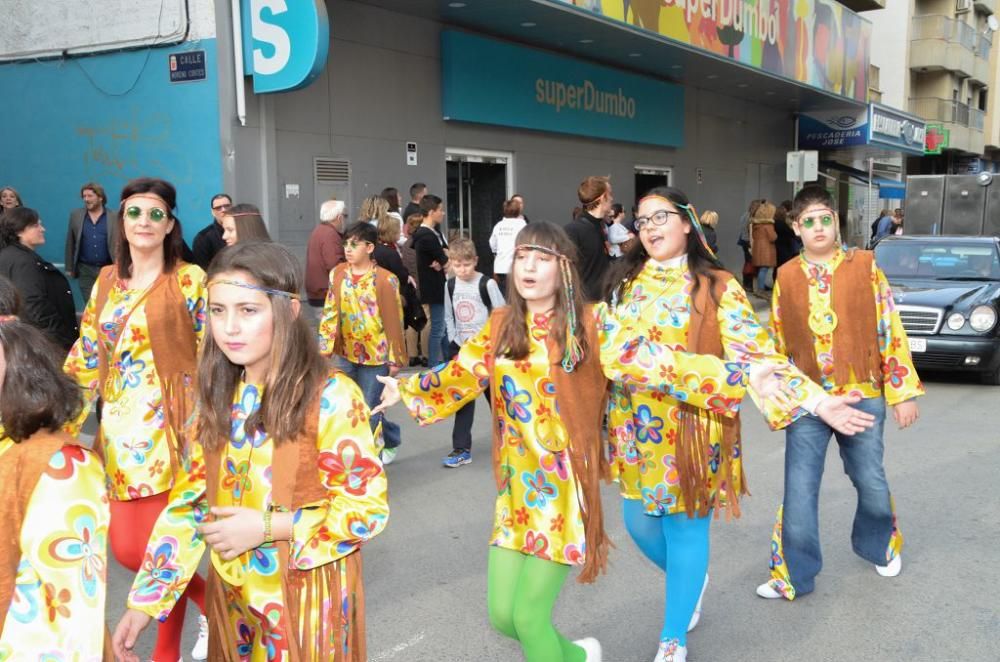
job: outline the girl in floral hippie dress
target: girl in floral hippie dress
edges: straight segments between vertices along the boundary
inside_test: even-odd
[[[655,662],[681,662],[686,659],[686,632],[697,623],[701,596],[708,581],[710,512],[739,515],[739,498],[746,490],[742,467],[739,415],[735,412],[699,409],[675,393],[636,388],[630,383],[615,383],[609,405],[612,471],[619,481],[627,530],[642,552],[666,574],[665,615]],[[849,435],[871,425],[871,417],[848,406],[858,398],[832,398],[778,354],[765,328],[759,323],[740,283],[722,268],[708,244],[694,209],[682,192],[672,187],[656,187],[639,201],[635,223],[640,241],[628,252],[609,279],[613,314],[622,324],[676,352],[685,351],[718,357],[729,368],[728,379],[739,381],[743,373],[733,371],[732,365],[749,373],[753,385],[755,372],[775,369],[781,396],[764,398],[751,387],[751,395],[772,426],[780,427],[809,411]],[[690,389],[709,394],[723,392],[728,372],[670,375]]]
[[[481,332],[463,345],[455,360],[401,382],[385,377],[382,409],[402,399],[410,412],[422,425],[443,420],[490,388],[495,403],[493,463],[497,487],[494,526],[488,562],[488,608],[491,624],[501,633],[518,641],[528,662],[593,662],[601,660],[601,647],[595,638],[569,641],[552,626],[552,610],[571,566],[583,566],[579,581],[592,582],[605,567],[609,545],[600,504],[599,481],[607,475],[601,436],[608,379],[627,381],[641,388],[658,388],[688,402],[720,413],[734,411],[745,391],[742,366],[726,367],[719,358],[672,352],[635,334],[632,327],[620,324],[604,304],[584,307],[572,258],[573,246],[563,229],[543,222],[526,226],[517,236],[510,286],[510,305],[496,309]],[[663,375],[719,374],[719,388],[709,395],[678,380],[663,385]],[[757,376],[763,389],[775,380],[763,369]]]
[[[61,371],[62,352],[41,331],[16,317],[17,293],[10,281],[0,276],[0,487],[0,519],[5,527],[0,540],[0,660],[74,659],[83,662],[100,662],[105,638],[104,618],[109,511],[103,466],[98,456],[58,430],[77,414],[83,402],[77,385]]]
[[[208,546],[211,550],[208,591],[209,659],[216,661],[362,662],[366,659],[360,547],[384,528],[388,515],[385,474],[379,461],[363,396],[355,384],[338,372],[328,372],[306,320],[301,316],[299,266],[291,252],[277,244],[249,243],[227,248],[215,258],[208,274],[210,332],[200,354],[194,422],[185,426],[187,443],[183,471],[171,493],[170,504],[158,520],[128,600],[129,609],[114,634],[115,655],[130,662],[138,660],[132,650],[139,632],[154,618],[166,618]],[[187,420],[185,399],[180,395],[169,403],[172,419]]]

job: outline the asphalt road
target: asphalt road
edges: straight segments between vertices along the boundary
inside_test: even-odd
[[[727,660],[781,662],[852,660],[907,661],[995,661],[1000,659],[1000,618],[997,595],[1000,584],[1000,553],[996,544],[1000,523],[997,470],[1000,465],[1000,433],[996,427],[1000,388],[981,386],[971,379],[928,382],[917,426],[904,432],[888,425],[886,466],[905,539],[903,574],[894,579],[881,578],[850,550],[849,533],[856,498],[832,443],[820,505],[825,564],[816,592],[793,603],[757,599],[753,588],[766,578],[771,525],[781,494],[784,434],[770,432],[749,402],[744,425],[746,469],[753,497],[746,499],[741,520],[713,523],[711,578],[701,623],[688,640],[692,662]],[[486,416],[476,417],[473,464],[455,470],[442,468],[439,461],[450,449],[451,422],[420,429],[397,407],[391,415],[402,424],[404,444],[396,462],[389,467],[391,511],[389,528],[364,549],[369,658],[373,662],[507,661],[521,659],[518,646],[490,630],[486,612],[486,563],[493,502]],[[596,635],[604,646],[605,662],[647,662],[654,657],[662,616],[663,576],[641,556],[624,531],[615,488],[604,490],[609,531],[615,543],[608,574],[589,587],[568,581],[555,611],[556,624],[570,639]],[[112,629],[122,610],[131,576],[112,561],[108,610]],[[188,652],[195,633],[193,609],[188,612],[184,649]]]

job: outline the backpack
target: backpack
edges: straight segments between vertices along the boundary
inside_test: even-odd
[[[482,303],[486,306],[488,315],[492,312],[493,306],[488,290],[488,278],[483,274],[478,283],[480,296]],[[447,280],[446,284],[449,297],[452,302],[452,307],[454,306],[454,296],[456,285],[456,278],[452,277]],[[452,308],[452,314],[454,314],[454,309]]]

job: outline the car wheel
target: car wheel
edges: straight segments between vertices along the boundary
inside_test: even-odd
[[[1000,385],[1000,365],[996,368],[981,374],[981,379],[983,384],[996,386]]]

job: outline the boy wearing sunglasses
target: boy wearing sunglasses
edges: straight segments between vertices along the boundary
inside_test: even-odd
[[[856,554],[874,565],[879,575],[892,578],[901,572],[902,535],[896,525],[895,509],[883,469],[883,428],[888,404],[900,429],[910,426],[919,416],[914,398],[925,393],[911,359],[907,337],[895,308],[889,284],[870,251],[842,248],[839,235],[839,222],[831,195],[821,186],[807,186],[796,195],[792,206],[793,229],[803,242],[802,254],[779,268],[773,292],[770,326],[778,351],[787,355],[798,368],[831,394],[859,397],[855,407],[876,417],[874,426],[850,437],[835,431],[815,416],[805,415],[786,427],[784,501],[778,512],[772,540],[771,579],[757,588],[759,597],[792,599],[812,592],[822,563],[818,523],[818,499],[827,446],[832,435],[836,438],[845,470],[857,490],[858,502],[852,533],[852,546]]]

